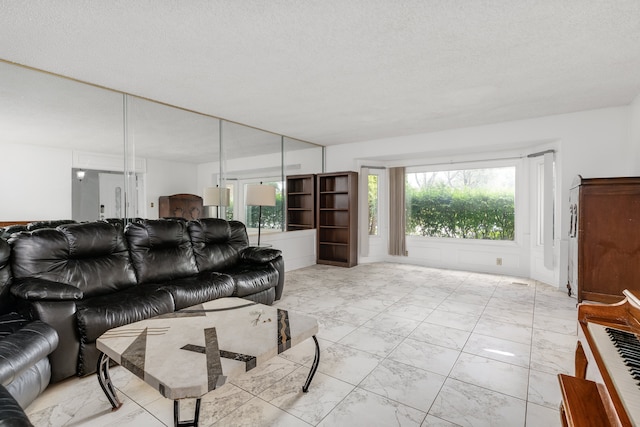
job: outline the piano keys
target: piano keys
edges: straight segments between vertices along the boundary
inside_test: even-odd
[[[624,290],[625,299],[618,303],[607,305],[587,303],[581,303],[578,308],[578,342],[575,358],[575,377],[570,377],[562,374],[558,376],[563,394],[563,400],[560,407],[563,426],[588,426],[593,425],[632,426],[640,425],[640,341],[637,337],[640,333],[640,292],[632,292]],[[602,404],[585,406],[583,402],[598,400]],[[602,424],[602,419],[607,419],[608,423]]]
[[[606,371],[611,380],[625,410],[631,420],[636,420],[631,424],[636,425],[640,422],[640,389],[638,385],[638,381],[633,377],[633,373],[619,353],[607,330],[622,332],[627,332],[625,331],[605,326],[600,324],[589,322],[587,327],[592,336],[597,348],[603,357],[602,358]]]
[[[619,355],[634,381],[631,382],[636,386],[640,386],[640,341],[637,336],[633,333],[612,328],[604,328],[616,348]],[[631,387],[634,392],[637,387]]]

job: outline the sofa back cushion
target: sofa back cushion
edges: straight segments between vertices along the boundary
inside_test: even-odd
[[[228,221],[221,219],[209,218],[211,219],[202,219],[188,222],[188,226],[197,265],[200,271],[221,271],[236,264],[240,258],[240,252],[245,248],[249,246],[245,225],[241,222],[237,221]]]
[[[55,229],[47,228],[14,234],[9,240],[11,247],[11,267],[15,278],[39,278],[71,285],[83,291],[85,298],[108,293],[135,285],[135,274],[131,264],[122,228],[102,222],[61,225]]]
[[[0,238],[0,314],[8,313],[11,309],[9,290],[9,282],[11,278],[10,260],[10,247],[6,240]]]
[[[17,224],[15,225],[11,225],[0,228],[0,238],[6,240],[14,233],[27,230],[27,225],[23,224]]]
[[[198,273],[190,238],[185,221],[169,220],[145,220],[138,223],[129,223],[125,229],[125,233],[129,246],[131,257],[139,283],[158,282],[164,282],[173,279],[187,277]]]
[[[77,222],[75,220],[67,219],[60,220],[52,220],[38,221],[30,222],[26,227],[28,231],[32,231],[43,228],[56,228],[57,226],[69,224]]]

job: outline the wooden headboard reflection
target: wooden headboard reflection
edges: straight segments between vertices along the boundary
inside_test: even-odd
[[[3,227],[13,225],[26,225],[32,222],[35,222],[30,220],[31,221],[0,221],[0,227]]]

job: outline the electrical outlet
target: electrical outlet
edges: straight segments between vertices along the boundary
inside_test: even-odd
[[[501,266],[502,264],[502,258],[498,257],[497,259],[496,257],[496,264],[497,266]]]

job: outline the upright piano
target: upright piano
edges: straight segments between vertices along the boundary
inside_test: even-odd
[[[578,307],[578,341],[575,356],[575,376],[558,374],[562,395],[562,402],[560,406],[561,418],[564,426],[640,426],[640,334],[640,291],[624,290],[624,300],[613,304],[580,303]]]

